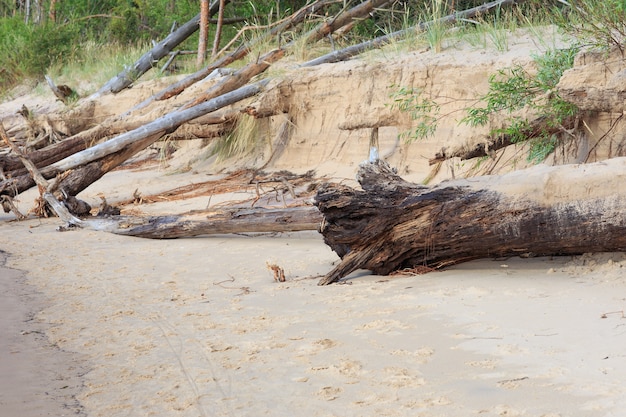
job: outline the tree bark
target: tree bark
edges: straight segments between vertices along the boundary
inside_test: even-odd
[[[536,138],[541,136],[545,137],[574,128],[576,123],[576,117],[570,117],[564,120],[561,126],[557,126],[547,123],[547,117],[539,117],[529,122],[527,130],[522,131],[523,141],[517,140],[516,142],[510,135],[504,134],[489,138],[488,140],[476,144],[472,146],[463,145],[450,149],[442,148],[433,158],[429,159],[429,166],[446,160],[457,157],[462,160],[466,160],[479,157],[492,156],[495,151],[517,143],[523,143],[531,139]]]
[[[215,58],[219,49],[223,27],[224,21],[224,16],[225,0],[220,0],[218,16],[215,33],[212,51],[211,55],[211,59]]]
[[[265,71],[273,63],[280,59],[284,56],[284,50],[276,49],[265,54],[256,61],[249,64],[237,71],[232,75],[225,78],[203,94],[201,94],[182,108],[187,108],[198,105],[206,101],[219,96],[242,86],[249,82],[251,78]]]
[[[50,0],[49,9],[49,13],[48,15],[49,19],[52,23],[56,23],[56,6],[57,0]]]
[[[626,251],[626,158],[617,158],[600,163],[551,167],[542,165],[500,176],[489,176],[450,181],[431,187],[408,183],[400,178],[382,161],[362,164],[357,178],[364,190],[356,190],[342,185],[326,185],[318,193],[314,201],[323,216],[321,231],[325,241],[343,260],[320,281],[320,285],[330,284],[358,269],[367,269],[384,276],[400,269],[424,266],[435,269],[475,259],[492,257],[574,255],[589,252]]]
[[[319,0],[311,4],[300,9],[282,23],[276,26],[269,31],[266,36],[259,38],[255,41],[241,45],[236,50],[216,61],[211,63],[206,67],[170,86],[145,100],[126,113],[126,115],[133,112],[144,108],[154,101],[162,101],[178,95],[188,87],[203,79],[209,75],[215,70],[226,66],[246,56],[252,49],[256,43],[277,35],[292,27],[304,21],[311,13],[316,12],[329,5],[336,2],[334,0]]]
[[[383,6],[391,0],[367,0],[346,11],[344,11],[328,21],[322,23],[305,35],[305,43],[312,43],[319,40],[342,27],[351,24],[354,20],[367,18],[376,8]]]

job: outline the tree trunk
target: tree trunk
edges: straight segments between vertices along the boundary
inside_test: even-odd
[[[343,11],[333,18],[322,23],[305,35],[305,43],[313,43],[342,27],[352,23],[355,20],[367,18],[375,9],[384,5],[390,2],[390,0],[367,0],[346,11]]]
[[[210,12],[209,11],[209,0],[201,0],[200,22],[199,26],[200,28],[198,45],[197,60],[196,65],[198,70],[202,67],[206,59],[208,37],[209,23]]]
[[[273,63],[280,59],[284,56],[284,50],[276,49],[265,54],[256,61],[245,66],[231,75],[226,77],[221,81],[204,93],[199,95],[191,102],[182,107],[187,108],[198,105],[206,101],[219,96],[242,86],[249,82],[251,78],[265,71]]]
[[[281,232],[286,232],[310,230],[317,230],[322,216],[315,207],[305,207],[278,209],[263,208],[247,209],[225,209],[205,211],[182,215],[139,217],[119,216],[109,219],[100,220],[94,219],[87,220],[90,227],[116,234],[155,239],[166,239],[204,235],[238,233]]]
[[[259,93],[269,81],[263,80],[215,98],[191,108],[171,113],[132,131],[122,134],[117,137],[74,154],[60,161],[41,169],[41,174],[47,179],[65,171],[86,165],[112,154],[128,149],[137,143],[141,144],[136,152],[148,146],[165,134],[174,130],[180,125],[196,118],[247,98]],[[26,175],[0,181],[0,195],[14,196],[32,187],[34,183],[30,177]],[[87,174],[88,178],[99,178],[99,175]],[[106,165],[111,169],[118,165]],[[85,181],[81,179],[80,184],[85,185]],[[118,157],[113,157],[114,162]],[[132,154],[125,157],[129,158]]]
[[[109,81],[96,93],[89,98],[95,99],[102,95],[110,93],[117,93],[131,85],[138,78],[153,67],[160,59],[169,54],[170,51],[181,43],[199,29],[200,15],[199,14],[175,31],[171,33],[163,40],[145,54],[134,64],[132,68],[121,72]],[[210,10],[211,14],[215,12],[219,6],[219,0],[217,0],[211,5]]]
[[[558,126],[548,123],[546,117],[539,117],[528,122],[528,128],[523,131],[521,135],[525,141],[515,140],[511,135],[505,134],[490,138],[470,146],[465,143],[452,149],[442,148],[433,158],[429,159],[429,166],[446,160],[457,157],[462,160],[466,160],[479,157],[490,156],[496,151],[516,143],[522,143],[541,136],[545,137],[574,128],[576,124],[576,117],[571,117],[567,118]]]
[[[49,13],[48,15],[49,19],[52,23],[56,23],[56,6],[57,0],[50,0],[49,9]]]
[[[304,7],[296,12],[280,24],[271,29],[265,36],[258,38],[254,41],[240,46],[233,52],[210,64],[206,67],[170,86],[142,102],[129,111],[125,115],[144,108],[154,101],[166,100],[179,94],[188,87],[205,78],[218,68],[222,68],[246,56],[252,49],[255,44],[277,35],[302,22],[313,12],[318,12],[325,7],[336,2],[333,0],[318,0],[311,4]]]
[[[382,161],[362,164],[357,177],[364,191],[338,185],[327,185],[318,192],[315,203],[324,217],[320,228],[326,242],[343,260],[320,281],[320,285],[330,284],[358,269],[368,269],[377,274],[386,275],[400,269],[424,266],[435,269],[475,259],[493,257],[571,255],[589,252],[622,251],[626,249],[626,158],[617,158],[599,163],[550,167],[542,165],[500,176],[490,176],[448,181],[432,187],[409,183],[401,179]]]
[[[223,28],[224,20],[224,16],[225,0],[220,0],[219,10],[214,39],[212,51],[211,55],[211,59],[215,58],[218,52]]]

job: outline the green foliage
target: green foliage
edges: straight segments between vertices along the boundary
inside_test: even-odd
[[[392,92],[391,97],[394,100],[390,106],[392,110],[398,110],[404,113],[408,113],[412,121],[416,122],[415,126],[410,130],[402,133],[400,137],[404,138],[408,143],[420,139],[424,139],[434,134],[437,127],[437,118],[440,108],[436,102],[430,99],[421,96],[422,91],[418,89],[402,87],[392,85],[391,89],[398,88]]]
[[[577,39],[580,43],[603,49],[617,47],[622,51],[626,36],[626,0],[568,0],[570,1],[560,0],[558,5],[553,8],[553,14],[555,21],[563,31]]]
[[[0,87],[7,87],[13,84],[23,77],[40,77],[49,66],[64,59],[72,59],[80,53],[80,49],[74,46],[73,40],[78,36],[78,27],[71,25],[54,26],[50,24],[34,26],[26,24],[18,17],[9,19],[0,19]]]
[[[567,49],[551,50],[540,56],[533,57],[537,67],[536,73],[531,74],[520,65],[498,71],[489,78],[489,92],[480,99],[486,106],[467,108],[467,116],[461,121],[471,126],[484,126],[489,122],[492,115],[504,113],[507,117],[506,127],[493,130],[492,135],[508,135],[514,143],[530,141],[529,161],[540,162],[556,148],[557,138],[547,131],[534,132],[531,139],[529,122],[512,114],[517,111],[526,108],[531,110],[539,117],[544,118],[547,127],[559,127],[565,119],[572,117],[578,112],[577,107],[563,100],[554,89],[565,70],[572,67],[574,58],[579,48],[573,47]]]

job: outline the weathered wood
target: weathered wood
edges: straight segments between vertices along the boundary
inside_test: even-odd
[[[542,165],[500,176],[489,176],[450,181],[431,187],[408,183],[392,172],[387,164],[381,161],[363,164],[357,177],[364,190],[337,185],[328,185],[320,189],[314,203],[323,215],[321,230],[325,241],[343,260],[320,281],[320,285],[330,284],[358,269],[367,269],[383,276],[401,268],[421,266],[439,268],[475,259],[490,257],[572,255],[589,252],[626,251],[626,158],[617,158],[595,164],[558,166],[552,167]]]
[[[57,186],[56,182],[49,183],[41,174],[37,168],[21,151],[9,138],[2,123],[0,121],[0,137],[12,150],[20,159],[39,188],[40,193],[42,197],[50,206],[57,215],[66,222],[76,224],[80,223],[80,220],[73,216],[68,210],[68,208],[57,200],[53,193]],[[16,209],[16,216],[21,217],[22,215]],[[77,202],[79,200],[73,199]]]
[[[319,0],[302,8],[280,24],[272,28],[265,36],[258,38],[254,41],[239,46],[236,50],[212,63],[200,70],[171,85],[145,100],[123,115],[127,116],[131,113],[143,109],[153,102],[165,100],[175,96],[183,92],[186,88],[207,77],[215,70],[222,68],[248,55],[256,43],[263,41],[271,37],[275,36],[304,21],[311,13],[316,12],[331,4],[337,2],[334,0]]]
[[[61,85],[57,86],[49,76],[45,75],[46,80],[48,85],[52,91],[55,96],[65,104],[67,104],[68,100],[73,96],[76,96],[76,93],[69,86],[65,85]]]
[[[49,179],[62,172],[82,166],[128,148],[139,142],[143,147],[138,148],[135,152],[148,146],[165,134],[172,131],[184,123],[257,94],[262,91],[268,81],[262,80],[256,83],[244,86],[236,90],[220,96],[191,108],[171,113],[139,128],[116,137],[106,142],[93,146],[46,167],[41,169],[42,176]],[[28,189],[34,185],[32,180],[27,174],[2,181],[0,181],[0,195],[7,195],[14,196]]]
[[[317,230],[322,216],[315,207],[303,206],[304,207],[283,208],[225,209],[197,212],[181,215],[140,217],[120,216],[102,220],[94,219],[87,220],[89,227],[117,234],[155,239],[167,239],[218,234],[276,232],[287,232],[311,230]]]
[[[153,121],[134,130],[82,151],[52,165],[57,170],[64,171],[101,158],[122,149],[135,142],[158,133],[166,134],[186,122],[257,94],[267,85],[267,80],[260,81],[240,88],[193,107],[183,110],[173,112]]]
[[[305,43],[312,43],[321,39],[339,29],[354,22],[356,20],[363,19],[367,17],[376,9],[390,2],[390,0],[366,0],[348,10],[343,11],[336,16],[323,22],[313,29],[307,34],[305,36]]]
[[[219,96],[242,86],[249,82],[255,76],[263,72],[275,62],[284,56],[284,50],[280,49],[275,49],[265,54],[255,61],[250,63],[231,75],[227,76],[211,88],[206,92],[198,96],[192,101],[182,108],[189,108],[211,99]]]
[[[84,141],[81,137],[77,136],[56,143],[46,147],[24,154],[39,168],[41,168],[61,160],[73,154],[86,149],[88,142]],[[9,154],[0,155],[0,167],[7,176],[14,177],[26,174],[27,172],[18,156]]]

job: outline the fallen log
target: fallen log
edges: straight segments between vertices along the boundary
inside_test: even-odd
[[[203,79],[214,71],[246,56],[250,51],[254,43],[242,45],[230,54],[212,63],[206,67],[150,97],[121,116],[126,118],[130,113],[144,108],[154,101],[165,100],[179,94],[191,85]],[[354,20],[367,18],[376,7],[386,4],[390,0],[368,0],[344,12],[327,22],[322,23],[305,35],[305,43],[312,43],[340,28],[351,24]],[[305,20],[306,16],[314,12],[318,12],[325,7],[335,2],[334,0],[319,0],[302,8],[273,28],[263,37],[256,41],[278,35],[285,30],[298,24]],[[287,49],[295,44],[294,40],[283,49]],[[270,56],[268,52],[265,56]]]
[[[246,84],[255,76],[263,72],[275,62],[284,57],[285,52],[281,49],[275,49],[260,57],[254,62],[248,64],[231,75],[227,76],[203,94],[198,95],[195,99],[183,106],[183,110],[189,108],[238,88]]]
[[[433,158],[429,159],[429,166],[446,160],[457,157],[462,160],[466,160],[479,157],[490,156],[496,151],[514,144],[522,144],[533,139],[540,137],[548,137],[554,134],[561,133],[566,133],[577,125],[577,119],[573,117],[566,118],[560,125],[553,125],[547,117],[543,116],[532,120],[528,123],[528,127],[514,137],[509,134],[501,134],[489,137],[488,139],[470,146],[464,144],[454,148],[442,148]],[[519,139],[520,136],[524,138],[523,141]]]
[[[109,219],[89,219],[83,221],[83,225],[94,229],[122,235],[156,239],[167,239],[205,235],[243,233],[289,232],[297,231],[317,230],[322,216],[315,207],[304,206],[300,207],[285,208],[223,209],[197,212],[181,215],[139,217],[129,216],[115,216]]]
[[[376,9],[390,2],[390,0],[366,0],[348,10],[343,11],[331,19],[320,24],[305,35],[305,43],[309,44],[317,41],[335,31],[352,23],[357,20],[366,18]]]
[[[240,45],[236,50],[225,56],[211,63],[205,67],[164,89],[140,103],[121,116],[124,117],[135,111],[141,110],[153,102],[158,101],[166,100],[183,92],[186,88],[207,77],[214,71],[218,69],[223,68],[232,63],[247,56],[255,44],[266,40],[271,37],[276,36],[303,21],[313,12],[317,12],[327,6],[335,2],[335,0],[318,0],[302,8],[286,19],[280,24],[271,29],[266,35],[248,43]]]
[[[488,176],[448,181],[432,187],[409,183],[397,176],[386,163],[379,161],[361,164],[357,178],[363,190],[333,184],[322,187],[315,198],[315,204],[323,215],[321,229],[325,242],[342,258],[341,262],[320,281],[319,285],[326,285],[337,281],[358,269],[366,269],[384,276],[400,269],[424,266],[435,269],[475,259],[495,257],[573,255],[591,252],[626,251],[626,158],[617,158],[602,162],[584,165],[549,166],[541,165],[499,176]]]
[[[47,179],[51,178],[62,172],[77,168],[86,165],[115,153],[133,148],[137,152],[146,147],[167,133],[172,131],[182,124],[199,117],[257,94],[264,89],[269,80],[262,80],[253,84],[248,85],[188,109],[174,112],[132,131],[120,135],[106,142],[93,146],[46,167],[40,170],[43,177]],[[20,176],[0,181],[0,195],[14,196],[32,187],[35,183],[29,175]],[[106,165],[104,169],[108,167],[111,169],[122,162],[115,156],[111,160],[116,161]],[[80,180],[81,187],[85,185],[85,180]],[[137,143],[141,144],[137,147],[132,146]],[[95,174],[92,178],[100,178]],[[129,158],[132,154],[125,156]]]

